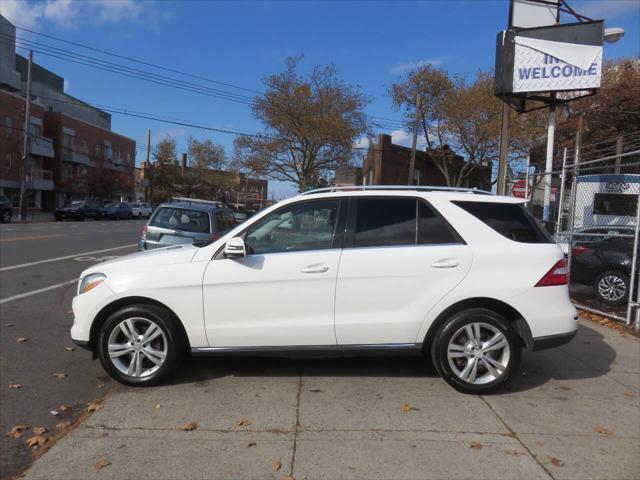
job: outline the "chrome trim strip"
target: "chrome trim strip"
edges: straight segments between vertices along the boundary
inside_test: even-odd
[[[288,352],[297,353],[312,353],[316,352],[339,353],[347,351],[368,351],[405,350],[420,350],[423,344],[407,343],[393,343],[391,344],[360,344],[338,345],[303,345],[281,346],[234,346],[212,347],[199,347],[191,348],[191,352],[195,354],[220,353],[284,353]]]

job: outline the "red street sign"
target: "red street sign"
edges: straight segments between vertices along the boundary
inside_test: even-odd
[[[527,189],[526,189],[527,183],[525,180],[518,180],[513,184],[511,192],[513,196],[516,197],[521,198],[525,198],[525,189],[528,197],[531,195],[531,188]]]

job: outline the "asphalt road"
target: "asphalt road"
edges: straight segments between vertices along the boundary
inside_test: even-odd
[[[114,256],[119,256],[134,252],[144,221],[87,221],[79,222],[16,224],[0,224],[0,431],[0,477],[4,478],[22,471],[32,463],[33,451],[24,443],[28,434],[16,440],[5,435],[13,426],[21,424],[46,427],[53,436],[61,430],[55,426],[65,420],[75,421],[83,412],[87,404],[105,394],[112,384],[97,361],[92,362],[90,353],[73,346],[68,334],[72,323],[71,302],[77,286],[76,280],[85,268]],[[67,377],[60,379],[54,377],[53,373],[64,373]],[[59,407],[63,404],[71,408],[63,412]],[[23,343],[16,340],[21,337],[27,338]],[[9,387],[20,383],[20,388]],[[56,417],[51,410],[60,412]],[[64,347],[74,347],[71,352]]]

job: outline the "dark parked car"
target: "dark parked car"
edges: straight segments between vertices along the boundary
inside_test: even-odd
[[[98,202],[93,200],[79,200],[77,201],[73,201],[62,207],[57,208],[54,213],[55,220],[60,221],[66,219],[74,219],[83,221],[87,218],[93,218],[97,220],[101,217],[101,210]]]
[[[3,223],[10,223],[13,213],[11,202],[4,194],[0,194],[0,221]]]
[[[626,303],[629,297],[633,246],[634,239],[625,237],[612,237],[601,241],[584,245],[577,245],[572,248],[571,273],[571,280],[586,285],[592,285],[595,298],[608,305],[616,306]],[[638,272],[638,266],[636,266],[636,280]]]
[[[178,244],[207,243],[216,239],[238,224],[229,208],[218,202],[191,200],[165,203],[159,205],[146,225],[144,226],[138,249],[143,250],[169,246]]]
[[[113,219],[117,220],[122,219],[133,219],[133,213],[131,207],[127,203],[121,202],[114,202],[105,207],[101,210],[101,214],[103,218],[108,219]]]

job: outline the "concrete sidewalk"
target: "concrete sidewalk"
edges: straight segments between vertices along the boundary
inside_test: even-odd
[[[470,396],[457,393],[436,376],[429,365],[417,358],[372,358],[328,360],[228,359],[191,359],[172,384],[148,389],[120,388],[107,398],[103,408],[58,442],[27,472],[26,479],[218,478],[373,479],[487,478],[632,479],[640,477],[640,340],[586,320],[572,343],[559,349],[524,355],[522,372],[505,391],[489,396]],[[189,432],[178,428],[186,422],[197,422],[198,428]],[[102,459],[111,463],[100,470],[93,466]],[[412,408],[407,412],[400,408],[404,403]]]

